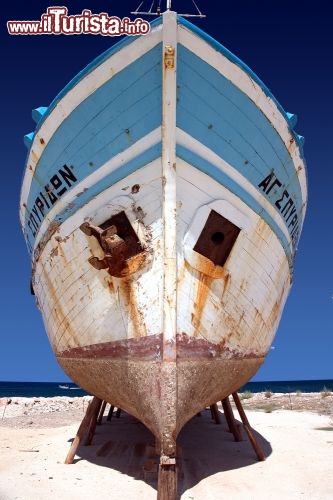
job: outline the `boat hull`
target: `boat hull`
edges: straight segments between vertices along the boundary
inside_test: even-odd
[[[301,147],[288,118],[259,79],[225,49],[171,12],[167,12],[148,36],[125,42],[85,69],[51,105],[37,127],[28,157],[21,198],[21,223],[32,257],[33,274],[32,285],[56,359],[74,382],[91,393],[136,415],[154,434],[161,445],[162,455],[173,456],[176,451],[176,438],[183,425],[204,406],[215,403],[241,387],[256,373],[270,348],[291,286],[294,255],[306,208],[306,179]]]

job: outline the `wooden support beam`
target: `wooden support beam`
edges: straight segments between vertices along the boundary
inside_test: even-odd
[[[94,410],[92,413],[89,426],[88,428],[88,432],[84,441],[83,444],[87,446],[91,444],[96,428],[98,416],[101,408],[102,402],[102,400],[96,397],[97,401],[95,405]]]
[[[101,401],[98,397],[93,397],[88,406],[87,410],[83,419],[80,425],[76,435],[72,443],[69,451],[65,460],[65,464],[72,464],[76,453],[77,449],[84,437],[88,435],[91,425],[91,421],[95,413],[99,411]]]
[[[97,420],[97,424],[101,426],[102,420],[106,406],[107,402],[105,401],[104,400],[101,406],[100,412]]]
[[[109,421],[111,421],[114,409],[114,405],[111,405],[109,410],[108,415],[106,420]]]
[[[229,430],[233,435],[236,442],[242,441],[242,438],[241,433],[235,419],[229,399],[229,397],[226,397],[221,401],[226,421],[227,421],[228,426]]]
[[[238,395],[235,391],[232,395],[233,398],[244,427],[253,448],[256,454],[259,461],[263,461],[265,460],[265,456],[255,437],[252,429],[247,418]]]
[[[210,406],[210,407],[212,418],[215,422],[217,424],[221,424],[219,411],[218,410],[217,404],[216,403]]]

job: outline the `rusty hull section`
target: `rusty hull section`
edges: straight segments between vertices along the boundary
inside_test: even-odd
[[[255,374],[265,358],[253,356],[246,357],[225,351],[222,347],[212,345],[208,342],[191,338],[183,334],[177,336],[177,386],[174,387],[174,373],[168,371],[173,368],[174,363],[162,362],[161,350],[163,343],[163,334],[140,339],[131,339],[127,341],[114,342],[69,350],[57,355],[58,362],[69,376],[84,389],[100,398],[120,407],[135,416],[147,426],[159,441],[163,443],[163,435],[169,428],[170,438],[166,444],[175,442],[178,434],[186,422],[204,407],[222,399],[246,383]],[[170,416],[165,410],[168,398],[175,402],[176,408],[172,407]],[[163,449],[167,455],[171,450]],[[176,414],[176,421],[172,416]]]

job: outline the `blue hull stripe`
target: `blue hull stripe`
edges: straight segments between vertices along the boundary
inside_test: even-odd
[[[219,52],[229,60],[239,67],[248,74],[250,78],[260,86],[264,92],[275,104],[280,112],[288,123],[289,118],[288,115],[279,102],[260,78],[255,74],[251,68],[219,42],[195,25],[180,16],[178,18],[178,23],[191,31],[210,45],[217,51]],[[300,150],[301,155],[304,161],[303,152],[303,142],[297,134],[292,129],[293,124],[290,124],[290,131],[294,137]]]
[[[146,54],[111,79],[97,90],[77,107],[62,123],[46,146],[36,168],[32,181],[27,204],[28,211],[30,212],[39,193],[44,190],[49,181],[56,172],[65,165],[70,166],[76,178],[80,181],[102,166],[111,158],[123,151],[161,125],[162,93],[161,68],[161,43]]]
[[[294,202],[298,215],[302,211],[302,196],[299,182],[293,161],[282,139],[267,118],[247,96],[216,70],[183,46],[179,46],[178,51],[179,63],[177,77],[178,93],[177,126],[202,143],[235,168],[259,190],[258,185],[263,179],[273,171],[282,184],[282,188],[288,191]]]
[[[256,213],[261,216],[274,232],[280,241],[285,251],[290,267],[292,266],[293,256],[289,243],[285,235],[271,216],[267,212],[257,200],[253,197],[235,181],[217,167],[195,153],[184,147],[177,144],[177,157],[178,157],[207,175],[228,189],[245,203]]]
[[[47,110],[39,122],[36,128],[36,133],[40,128],[45,120],[50,114],[56,106],[66,94],[70,91],[82,80],[90,73],[112,56],[124,48],[128,45],[134,42],[134,40],[138,38],[138,36],[128,36],[123,38],[116,43],[111,47],[97,57],[92,61],[69,82],[59,93],[54,99],[49,106]],[[150,24],[152,29],[162,23],[162,17],[153,20]]]

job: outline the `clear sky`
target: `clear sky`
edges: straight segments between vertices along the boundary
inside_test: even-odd
[[[285,0],[265,2],[242,0],[235,2],[197,1],[200,8],[207,15],[207,19],[193,21],[246,63],[264,82],[287,112],[298,114],[297,134],[305,136],[305,153],[308,169],[309,193],[309,205],[296,259],[294,282],[272,350],[254,379],[263,380],[333,379],[333,195],[332,141],[333,91],[332,61],[333,39],[330,2],[319,0],[315,2],[292,2]],[[82,69],[93,59],[118,40],[114,38],[90,35],[77,35],[11,36],[7,33],[6,20],[39,20],[49,6],[58,4],[37,0],[26,2],[12,0],[1,7],[1,44],[2,50],[1,81],[2,115],[1,138],[2,175],[1,186],[1,251],[2,277],[0,344],[0,380],[15,381],[64,381],[68,379],[58,365],[49,345],[40,314],[29,288],[31,267],[18,219],[19,193],[27,153],[22,137],[35,129],[30,110],[40,106],[48,106],[59,91]],[[84,8],[95,13],[103,12],[123,18],[137,7],[138,0],[117,2],[71,0],[64,3],[71,15],[80,14]],[[174,0],[172,6],[177,12],[194,11],[190,1]]]

